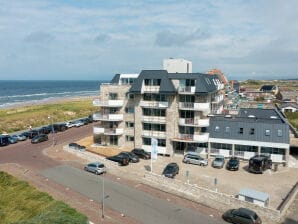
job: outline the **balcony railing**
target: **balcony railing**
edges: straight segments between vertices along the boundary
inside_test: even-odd
[[[143,85],[141,91],[142,93],[146,92],[151,93],[151,92],[158,93],[160,90],[160,86],[149,86]]]
[[[106,114],[97,113],[93,114],[93,119],[97,121],[103,120],[104,121],[122,121],[123,119],[123,114]]]
[[[179,94],[180,93],[184,93],[193,94],[195,93],[195,86],[179,86],[178,89]]]
[[[94,106],[109,107],[122,107],[124,105],[124,101],[122,100],[111,100],[103,101],[99,99],[95,99],[93,100],[93,104]]]
[[[142,133],[143,136],[151,137],[162,138],[166,138],[166,132],[158,131],[147,130],[143,130]]]
[[[123,128],[106,128],[94,126],[93,129],[93,133],[96,134],[112,135],[122,135],[124,132]]]
[[[200,103],[184,102],[179,102],[179,109],[185,109],[190,110],[201,111],[207,113],[211,112],[210,111],[210,105],[209,101],[208,103]]]
[[[145,122],[160,123],[166,123],[166,117],[156,116],[142,116],[142,121]]]
[[[203,119],[187,118],[180,118],[179,121],[179,125],[190,126],[204,127],[208,127],[209,125],[209,118]]]
[[[168,106],[168,102],[166,101],[147,101],[141,100],[139,106],[144,107],[150,107],[163,108],[167,108]]]
[[[157,146],[158,154],[166,154],[166,147]],[[142,149],[143,149],[148,152],[151,152],[151,145],[142,145]]]
[[[199,134],[178,134],[178,137],[173,139],[175,142],[175,140],[177,141],[190,142],[194,142],[203,143],[208,142],[209,138],[209,133],[201,133]]]

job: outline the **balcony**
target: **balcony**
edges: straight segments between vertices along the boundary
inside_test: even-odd
[[[209,118],[203,119],[187,118],[180,118],[179,121],[179,125],[187,126],[204,127],[208,127],[209,125]]]
[[[217,87],[217,89],[220,90],[224,89],[225,85],[221,83],[222,84],[218,84]]]
[[[141,100],[139,104],[140,107],[144,107],[157,108],[168,108],[168,102],[166,101],[147,101]]]
[[[218,104],[219,103],[223,101],[224,100],[224,96],[221,94],[217,96],[212,99],[212,103]]]
[[[157,146],[158,154],[166,154],[166,147]],[[151,152],[151,145],[142,145],[142,149],[143,149],[148,152]]]
[[[93,119],[97,121],[122,121],[123,119],[123,114],[108,114],[97,113],[93,114]]]
[[[123,128],[106,128],[95,126],[93,128],[93,133],[96,134],[112,135],[122,135],[124,132]]]
[[[179,86],[178,89],[178,93],[183,94],[194,94],[195,92],[195,86]]]
[[[201,133],[199,134],[179,134],[177,138],[172,139],[173,141],[186,142],[200,143],[204,143],[208,142],[209,138],[209,133]]]
[[[143,85],[141,91],[141,93],[158,93],[160,90],[160,86],[149,86]]]
[[[142,136],[151,137],[162,138],[166,138],[166,132],[158,131],[147,130],[143,130],[142,132]]]
[[[142,120],[143,122],[158,123],[166,123],[166,117],[156,116],[142,116]]]
[[[93,102],[93,106],[108,107],[122,107],[124,105],[124,101],[122,100],[114,100],[102,101],[98,99],[94,99]]]
[[[210,103],[201,103],[185,102],[179,102],[179,109],[189,110],[200,111],[207,113],[210,113]]]

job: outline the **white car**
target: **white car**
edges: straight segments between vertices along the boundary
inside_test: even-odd
[[[83,126],[85,124],[81,121],[76,121],[75,123],[74,121],[74,126],[77,127]]]
[[[75,123],[70,121],[65,124],[67,127],[68,128],[74,127],[75,125]]]

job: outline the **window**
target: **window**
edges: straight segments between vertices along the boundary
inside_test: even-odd
[[[282,137],[282,130],[280,129],[278,129],[277,134],[278,137]]]
[[[126,107],[125,110],[126,113],[134,113],[134,108],[132,107]]]
[[[255,130],[256,129],[252,128],[250,130],[250,135],[254,135],[255,134]]]
[[[265,135],[268,136],[270,136],[270,130],[268,129],[265,130]]]
[[[147,108],[143,108],[143,115],[146,116],[152,116],[165,117],[166,115],[166,110],[164,109],[159,109]]]
[[[157,124],[147,123],[143,123],[143,130],[147,130],[158,131],[165,132],[166,130],[166,125],[164,124]]]
[[[226,133],[229,133],[230,131],[230,127],[226,127],[225,130]]]
[[[239,134],[243,134],[243,128],[240,128],[239,130]]]
[[[134,123],[132,122],[125,122],[127,128],[133,128],[134,127]]]
[[[218,126],[215,127],[215,132],[219,132],[220,131],[220,127]]]
[[[129,99],[134,99],[134,94],[126,93],[126,98]]]
[[[117,100],[118,96],[118,94],[116,93],[109,93],[109,100]]]
[[[126,134],[126,140],[127,142],[131,142],[134,141],[134,136],[127,136]]]
[[[146,79],[144,80],[145,86],[160,86],[161,80],[162,79]]]
[[[158,143],[158,146],[161,147],[166,147],[166,140],[164,139],[157,139]],[[143,145],[149,145],[150,147],[151,143],[151,138],[149,138],[143,137]]]

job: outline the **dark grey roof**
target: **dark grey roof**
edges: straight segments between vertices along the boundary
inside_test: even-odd
[[[196,87],[195,92],[199,94],[206,94],[208,93],[217,91],[217,87],[215,84],[216,81],[219,82],[219,80],[217,76],[211,76],[206,74],[198,73],[169,73],[165,70],[143,70],[140,74],[139,76],[132,86],[130,90],[130,92],[137,93],[141,93],[142,84],[144,79],[161,79],[160,92],[161,93],[168,94],[172,94],[176,93],[176,90],[171,80],[175,79],[177,80],[188,79],[192,79],[196,80]]]
[[[120,74],[115,74],[112,80],[111,79],[111,83],[113,83],[118,84],[120,79]]]
[[[173,84],[169,78],[168,76],[168,72],[165,70],[142,70],[140,74],[136,80],[132,85],[130,89],[130,92],[135,93],[141,93],[142,83],[143,85],[143,80],[148,79],[161,79],[160,88],[160,93],[167,94],[173,94],[177,91],[176,90]]]
[[[206,129],[210,134],[210,138],[218,138],[229,139],[242,140],[255,141],[268,142],[285,143],[289,144],[289,127],[287,122],[277,110],[271,109],[241,109],[239,115],[235,117],[219,116],[210,117],[210,126]],[[278,136],[278,130],[281,130],[283,136]],[[270,135],[265,135],[266,130],[270,130]],[[251,113],[245,114],[243,111],[251,110]],[[256,117],[247,117],[250,115],[254,115]],[[244,133],[240,133],[240,129],[242,129]]]

